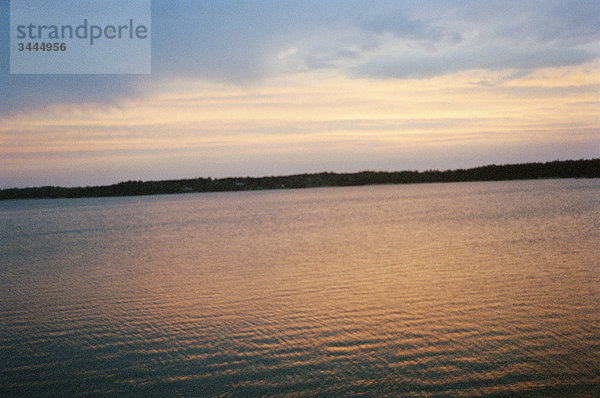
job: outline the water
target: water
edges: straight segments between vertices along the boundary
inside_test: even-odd
[[[126,395],[147,396],[477,396],[600,396],[600,179],[380,186],[118,198],[0,202],[0,396]]]

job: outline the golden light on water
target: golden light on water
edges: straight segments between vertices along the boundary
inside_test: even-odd
[[[240,395],[281,396],[284,390],[293,395],[373,396],[490,395],[520,394],[562,395],[562,391],[597,391],[599,329],[596,224],[598,180],[590,179],[395,185],[53,201],[10,201],[3,214],[9,223],[0,225],[8,267],[2,275],[6,308],[0,342],[7,355],[8,391],[94,388],[98,391],[124,392],[133,388],[162,395],[174,391],[188,391],[188,395]]]

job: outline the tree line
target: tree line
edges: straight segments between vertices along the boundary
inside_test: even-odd
[[[574,160],[502,165],[490,165],[468,169],[413,171],[386,172],[380,171],[365,171],[354,173],[337,173],[329,172],[283,176],[224,178],[216,179],[206,178],[154,181],[127,181],[112,185],[77,187],[64,187],[50,186],[27,188],[13,188],[0,190],[0,200],[43,198],[70,198],[147,195],[199,192],[211,192],[298,188],[369,185],[376,184],[400,184],[478,181],[491,181],[558,178],[600,178],[600,159]]]

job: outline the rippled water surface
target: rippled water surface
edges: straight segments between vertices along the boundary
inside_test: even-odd
[[[600,179],[379,186],[121,198],[16,201],[0,202],[0,396],[42,395],[281,396],[600,396]]]

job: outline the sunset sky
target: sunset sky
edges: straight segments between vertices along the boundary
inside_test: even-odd
[[[149,180],[206,177],[281,175],[318,171],[405,170],[444,169],[492,164],[600,157],[600,1],[554,1],[187,1],[161,0],[152,2],[152,74],[144,75],[9,75],[9,1],[0,0],[0,188],[48,185],[97,185],[129,180]]]

